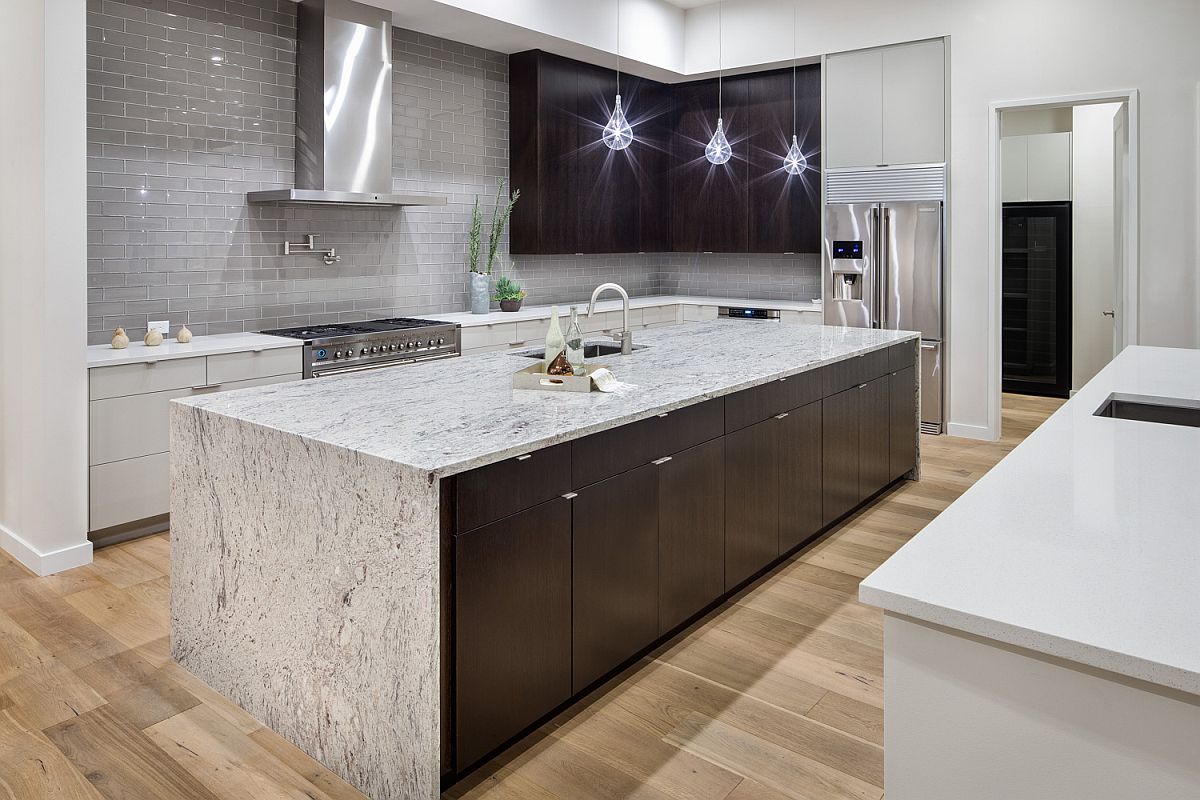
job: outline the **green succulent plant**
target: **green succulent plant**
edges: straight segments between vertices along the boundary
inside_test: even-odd
[[[496,283],[493,299],[496,301],[504,301],[521,300],[527,296],[527,292],[522,289],[519,284],[514,281],[507,276],[501,276]]]

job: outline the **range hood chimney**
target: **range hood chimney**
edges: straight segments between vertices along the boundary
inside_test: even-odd
[[[390,12],[349,0],[301,0],[297,9],[297,118],[295,152],[295,188],[248,192],[248,202],[388,206],[419,205],[445,205],[446,197],[392,194],[392,80]]]

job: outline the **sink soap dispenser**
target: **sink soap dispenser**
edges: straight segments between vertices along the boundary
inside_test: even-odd
[[[546,335],[543,362],[543,372],[548,373],[550,366],[560,354],[564,353],[566,346],[565,338],[560,326],[558,309],[556,305],[551,307],[551,313],[548,330]]]

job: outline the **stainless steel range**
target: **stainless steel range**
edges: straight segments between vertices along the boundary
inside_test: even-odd
[[[370,370],[420,361],[457,357],[461,352],[458,324],[411,318],[393,318],[361,322],[269,330],[261,333],[304,340],[304,378]]]

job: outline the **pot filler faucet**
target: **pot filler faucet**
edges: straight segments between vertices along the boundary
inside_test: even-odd
[[[612,338],[620,343],[622,356],[632,354],[632,333],[628,326],[630,300],[628,294],[624,288],[615,283],[608,282],[600,285],[593,292],[589,303],[588,312],[589,317],[593,315],[596,301],[599,295],[608,290],[612,290],[618,293],[622,299],[622,331],[618,334],[610,334]]]

